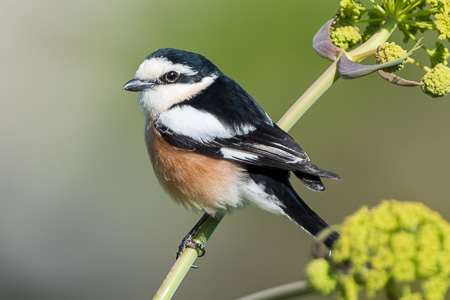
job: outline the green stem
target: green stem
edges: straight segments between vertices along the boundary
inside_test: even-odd
[[[423,0],[418,0],[416,1],[411,3],[399,12],[398,15],[403,15],[407,13],[412,10],[423,2]]]
[[[418,41],[416,37],[402,24],[399,24],[399,29],[411,39],[415,42],[417,42]]]
[[[409,56],[406,60],[407,62],[412,64],[422,69],[427,72],[430,72],[431,70],[432,69],[427,66],[422,64],[414,59],[410,57]]]
[[[171,299],[180,284],[184,278],[198,256],[200,249],[186,248],[180,256],[172,267],[153,299],[154,300],[166,300]],[[205,244],[212,234],[220,222],[222,218],[222,216],[215,218],[209,218],[203,225],[200,230],[194,238],[195,241]]]
[[[400,11],[405,8],[406,5],[407,7],[407,2],[405,1],[395,1],[395,6],[394,11],[396,12]]]
[[[328,90],[339,77],[337,69],[338,62],[336,60],[304,93],[291,107],[283,116],[278,123],[280,127],[287,131],[291,129],[292,127],[311,106],[317,101],[320,96]],[[396,20],[392,18],[388,18],[379,30],[368,40],[360,46],[347,54],[349,58],[355,61],[360,61],[369,55],[374,53],[379,45],[387,40],[395,29],[397,25]]]
[[[407,14],[403,16],[402,15],[402,20],[405,19],[411,19],[418,16],[422,16],[427,15],[434,14],[440,11],[437,9],[431,9],[429,10],[416,12],[416,13]]]
[[[337,61],[335,61],[303,94],[289,109],[282,117],[277,124],[282,128],[288,132],[293,126],[303,115],[327,89],[331,87],[334,82],[340,77],[337,71]]]
[[[399,24],[399,29],[405,34],[412,40],[417,43],[418,41],[418,39],[405,27],[401,24]],[[427,54],[431,56],[433,55],[432,51],[427,48],[423,45],[421,45],[421,47]],[[413,58],[408,58],[411,59]]]
[[[290,299],[294,297],[297,297],[305,295],[311,294],[315,291],[308,285],[309,284],[305,281],[296,282],[287,284],[275,287],[254,293],[241,298],[235,300],[275,300]]]
[[[374,8],[380,12],[381,14],[385,15],[386,13],[384,9],[380,6],[373,0],[369,0],[372,4]]]
[[[353,21],[353,23],[363,23],[378,22],[380,23],[385,19],[381,17],[379,18],[363,19]]]
[[[337,62],[334,62],[293,105],[280,120],[277,124],[286,131],[289,131],[292,127],[309,108],[339,77],[337,70]],[[171,299],[180,284],[196,259],[199,252],[198,249],[187,248],[180,256],[173,266],[163,283],[152,300],[166,300]],[[397,24],[394,19],[388,18],[381,28],[368,40],[360,46],[347,54],[353,61],[358,61],[363,59],[374,52],[379,44],[386,41],[396,27]],[[217,218],[211,218],[206,221],[193,239],[199,242],[205,244],[221,221],[222,217]]]
[[[434,26],[432,22],[424,22],[426,21],[421,22],[409,20],[404,20],[402,23],[411,25],[412,26],[416,27],[430,30],[434,29]]]

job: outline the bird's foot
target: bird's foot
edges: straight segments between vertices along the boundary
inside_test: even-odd
[[[205,255],[206,251],[206,247],[202,244],[198,242],[193,240],[193,235],[189,233],[183,239],[180,245],[179,246],[178,251],[176,255],[177,260],[178,259],[185,249],[189,247],[189,248],[198,249],[200,250],[198,256],[198,257],[202,257]]]
[[[199,249],[198,256],[198,257],[202,257],[206,254],[206,249],[204,245],[196,241],[194,241],[194,237],[208,218],[211,216],[206,213],[205,213],[184,238],[179,246],[179,249],[176,255],[177,260],[187,247],[195,249]],[[192,265],[192,268],[198,268],[200,267]]]

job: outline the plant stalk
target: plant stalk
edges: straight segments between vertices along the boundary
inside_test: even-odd
[[[275,287],[254,293],[237,299],[235,300],[276,300],[289,299],[314,293],[314,290],[310,287],[306,281],[298,281],[300,282],[295,282]]]
[[[186,248],[180,256],[172,267],[153,299],[154,300],[166,300],[171,299],[180,284],[186,275],[189,270],[190,270],[200,251],[199,249]],[[216,228],[223,216],[220,216],[216,218],[209,218],[203,225],[200,230],[195,237],[194,240],[203,244],[207,244],[206,243]]]

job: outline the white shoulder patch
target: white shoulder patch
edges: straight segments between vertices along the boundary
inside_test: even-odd
[[[194,107],[187,105],[177,106],[164,113],[159,116],[159,120],[166,126],[178,134],[186,136],[198,141],[205,142],[209,142],[217,138],[230,138],[237,135],[245,134],[255,129],[254,127],[250,125],[239,128],[229,128],[219,121],[219,119],[210,113],[196,109]]]

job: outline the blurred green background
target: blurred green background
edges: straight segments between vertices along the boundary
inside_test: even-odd
[[[164,193],[155,180],[146,151],[143,136],[144,119],[137,105],[137,95],[120,90],[147,55],[160,47],[175,47],[204,54],[230,76],[239,82],[265,109],[275,121],[330,64],[313,53],[311,42],[316,30],[337,11],[338,1],[287,0],[281,1],[151,1],[87,1],[25,0],[0,3],[1,46],[0,167],[0,299],[151,299],[174,261],[176,249],[181,239],[199,217],[174,204]],[[312,107],[291,132],[318,166],[341,174],[343,181],[326,181],[327,191],[323,193],[310,192],[295,181],[299,194],[332,225],[337,223],[363,205],[375,205],[382,199],[391,198],[423,202],[449,219],[450,103],[447,98],[437,100],[427,97],[418,90],[396,87],[374,75],[351,81],[341,80]],[[231,299],[266,288],[304,278],[303,270],[310,257],[312,238],[287,220],[256,209],[236,212],[225,218],[208,244],[206,257],[196,262],[202,268],[190,272],[173,299]]]

